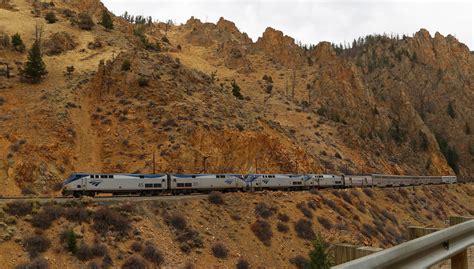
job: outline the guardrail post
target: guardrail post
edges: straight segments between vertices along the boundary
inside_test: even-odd
[[[468,262],[467,249],[465,249],[459,253],[455,255],[451,258],[451,268],[454,269],[468,269]],[[450,216],[449,219],[450,226],[451,226],[470,220],[474,219],[474,218],[470,217],[456,216]]]
[[[359,246],[348,244],[336,244],[332,246],[333,251],[336,265],[340,264],[356,259],[372,254],[379,251],[384,250],[381,248],[379,248],[367,246]]]
[[[412,240],[426,235],[437,231],[441,230],[441,228],[430,228],[415,226],[409,226],[408,229],[408,240]]]
[[[358,247],[353,245],[347,244],[336,244],[331,248],[333,249],[335,262],[336,265],[344,263],[351,260],[355,259],[356,255],[355,254],[355,249]]]

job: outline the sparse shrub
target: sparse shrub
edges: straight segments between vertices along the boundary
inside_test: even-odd
[[[309,260],[305,257],[301,255],[297,255],[299,256],[294,257],[289,260],[291,264],[292,264],[298,269],[306,269],[310,268],[310,264]]]
[[[142,249],[143,248],[141,243],[137,241],[134,241],[131,246],[131,249],[135,252],[140,252]]]
[[[80,29],[85,30],[91,30],[94,26],[95,25],[90,15],[84,12],[82,13],[80,13],[78,17],[78,25]]]
[[[31,222],[32,226],[38,228],[42,229],[46,229],[50,227],[53,220],[51,216],[43,211],[42,211],[32,216]]]
[[[222,193],[217,191],[213,191],[208,195],[208,199],[210,203],[220,205],[224,204],[224,201]]]
[[[242,258],[240,258],[237,263],[236,265],[236,269],[249,269],[250,267],[250,266],[249,262]]]
[[[389,212],[385,209],[383,210],[382,211],[382,215],[396,225],[398,225],[398,221],[396,217],[393,213]]]
[[[102,13],[102,19],[100,24],[104,26],[105,28],[110,30],[114,28],[112,17],[108,11],[106,10],[105,9]]]
[[[221,259],[226,259],[228,255],[228,249],[221,243],[216,243],[212,248],[212,252],[215,257]]]
[[[143,250],[142,256],[147,260],[152,263],[158,266],[164,263],[164,256],[162,252],[153,244],[146,244]]]
[[[356,204],[356,208],[362,213],[366,213],[367,211],[364,204],[361,202],[360,202]]]
[[[313,216],[312,212],[308,209],[304,203],[299,203],[295,206],[303,213],[303,215],[306,217],[310,219],[314,218],[313,217]]]
[[[169,219],[169,222],[175,229],[180,230],[184,230],[187,226],[187,222],[183,215],[179,213],[175,213],[171,215]]]
[[[358,189],[351,189],[350,192],[352,196],[359,198],[360,196],[360,191],[359,193]]]
[[[24,201],[20,200],[18,200],[7,204],[7,207],[4,209],[8,214],[16,216],[24,216],[28,214],[31,214],[33,208],[31,203],[29,202]]]
[[[256,222],[251,225],[251,229],[258,239],[264,243],[264,245],[269,246],[271,243],[271,238],[273,234],[271,226],[267,221],[263,220],[257,220]]]
[[[37,194],[32,188],[28,187],[24,186],[26,187],[22,187],[21,189],[21,193],[24,195],[35,195]]]
[[[147,268],[145,260],[138,256],[134,255],[134,256],[129,257],[124,263],[122,266],[122,269],[145,269]]]
[[[286,224],[282,222],[278,222],[277,225],[277,229],[279,232],[286,233],[290,230],[289,229],[288,225],[286,225]]]
[[[348,228],[348,227],[345,223],[339,222],[337,223],[336,223],[335,227],[336,229],[341,231],[346,230],[347,232]]]
[[[140,76],[139,80],[138,78],[138,85],[141,87],[145,87],[149,85],[149,79],[143,76]]]
[[[28,237],[23,240],[23,245],[25,249],[30,255],[31,257],[35,257],[40,253],[44,252],[50,248],[51,242],[49,239],[42,235],[33,235]]]
[[[387,195],[388,198],[397,203],[401,202],[400,201],[399,196],[392,192],[388,192]]]
[[[51,24],[56,22],[57,20],[57,18],[54,12],[52,11],[48,11],[50,12],[46,13],[45,18],[46,21]]]
[[[332,210],[336,211],[339,215],[344,216],[345,216],[345,213],[343,209],[336,204],[333,200],[322,197],[322,202],[332,209]]]
[[[277,216],[277,217],[280,221],[285,222],[285,223],[289,221],[290,219],[288,215],[284,213],[279,213]]]
[[[320,234],[319,234],[313,242],[313,249],[309,254],[310,260],[310,264],[309,268],[327,269],[331,268],[331,266],[335,263],[333,262],[334,258],[329,251],[329,245]]]
[[[15,267],[17,269],[48,269],[49,267],[49,265],[46,259],[42,257],[38,257],[27,263],[21,264]]]
[[[82,223],[83,222],[88,222],[90,217],[90,211],[83,207],[69,207],[64,211],[64,215],[66,219],[70,221]]]
[[[23,52],[25,49],[25,45],[21,37],[17,32],[16,34],[12,35],[11,39],[11,43],[13,47],[16,51]]]
[[[113,267],[113,262],[110,256],[109,255],[105,255],[102,260],[102,269],[107,269],[111,267],[112,265]]]
[[[93,217],[94,221],[93,228],[98,232],[102,234],[106,234],[110,229],[122,235],[127,234],[131,227],[130,222],[128,218],[122,215],[117,211],[112,209],[103,207],[99,209],[95,212]]]
[[[1,46],[5,48],[10,46],[11,42],[10,37],[8,34],[4,33],[2,33],[0,39],[0,46]]]
[[[341,191],[341,196],[343,200],[350,204],[352,204],[352,198],[350,194],[348,192],[344,191],[342,193]]]
[[[312,222],[306,219],[300,219],[294,224],[294,228],[298,236],[299,237],[303,239],[310,240],[314,240],[316,236],[313,230],[312,226]]]
[[[363,188],[363,192],[369,197],[372,198],[374,197],[374,193],[372,189],[368,188]]]
[[[399,191],[400,195],[404,198],[406,198],[404,199],[408,198],[408,194],[410,194],[404,189],[406,188],[400,188]]]
[[[316,210],[318,206],[316,202],[312,200],[311,200],[307,202],[308,207],[313,210]]]
[[[193,248],[200,248],[203,246],[203,242],[201,237],[197,231],[189,227],[186,227],[185,229],[181,231],[177,231],[177,241],[181,243],[180,246],[181,250],[186,253],[190,252]]]
[[[368,238],[372,238],[373,234],[374,234],[374,230],[372,226],[368,224],[364,223],[362,226],[362,231],[361,229],[362,234]]]
[[[82,243],[77,249],[75,253],[76,257],[80,260],[82,261],[86,261],[92,258],[92,252],[90,247],[86,243]]]
[[[332,227],[333,226],[330,220],[323,216],[318,216],[317,219],[320,224],[327,230],[330,230]]]
[[[453,105],[453,104],[452,100],[451,103],[450,101],[447,108],[447,112],[449,116],[453,119],[456,118],[456,112]]]
[[[274,215],[276,211],[277,211],[275,207],[272,207],[263,202],[260,202],[256,205],[255,210],[256,215],[265,219],[267,219],[273,215]]]
[[[94,261],[93,261],[89,263],[89,269],[101,269],[101,267],[98,262]]]
[[[124,71],[129,71],[131,67],[131,64],[129,60],[127,59],[125,59],[122,63],[121,70]]]
[[[92,256],[97,257],[102,257],[107,254],[107,246],[104,244],[97,241],[95,242],[94,242],[90,248],[92,255]]]

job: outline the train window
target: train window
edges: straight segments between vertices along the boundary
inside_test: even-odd
[[[153,185],[155,189],[156,188],[160,188],[163,186],[159,183],[157,183]]]
[[[145,188],[152,188],[153,186],[153,184],[145,184]]]
[[[301,182],[295,182],[297,181],[293,182],[293,185],[300,185],[303,183]]]
[[[335,184],[341,184],[343,182],[339,181],[335,181]]]
[[[194,175],[192,175],[192,178],[196,178],[196,176]]]
[[[177,187],[184,187],[184,183],[177,183]]]
[[[162,182],[165,182],[165,179],[162,179]]]
[[[107,175],[100,175],[100,178],[107,178]]]
[[[185,187],[192,187],[192,183],[185,183]]]
[[[109,175],[108,178],[113,178],[114,176],[113,175]]]
[[[81,188],[81,185],[77,185],[77,188]]]
[[[140,175],[139,178],[143,179],[145,177],[142,175]]]

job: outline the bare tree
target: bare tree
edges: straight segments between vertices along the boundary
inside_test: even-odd
[[[293,68],[292,77],[292,98],[294,101],[295,95],[296,79],[296,70],[297,69]]]

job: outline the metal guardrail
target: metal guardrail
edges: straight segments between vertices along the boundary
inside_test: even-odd
[[[396,246],[334,267],[332,269],[358,269],[362,268],[366,269],[373,268],[427,268],[441,261],[449,258],[461,252],[470,246],[474,244],[474,220],[470,220],[424,236],[401,244]]]

